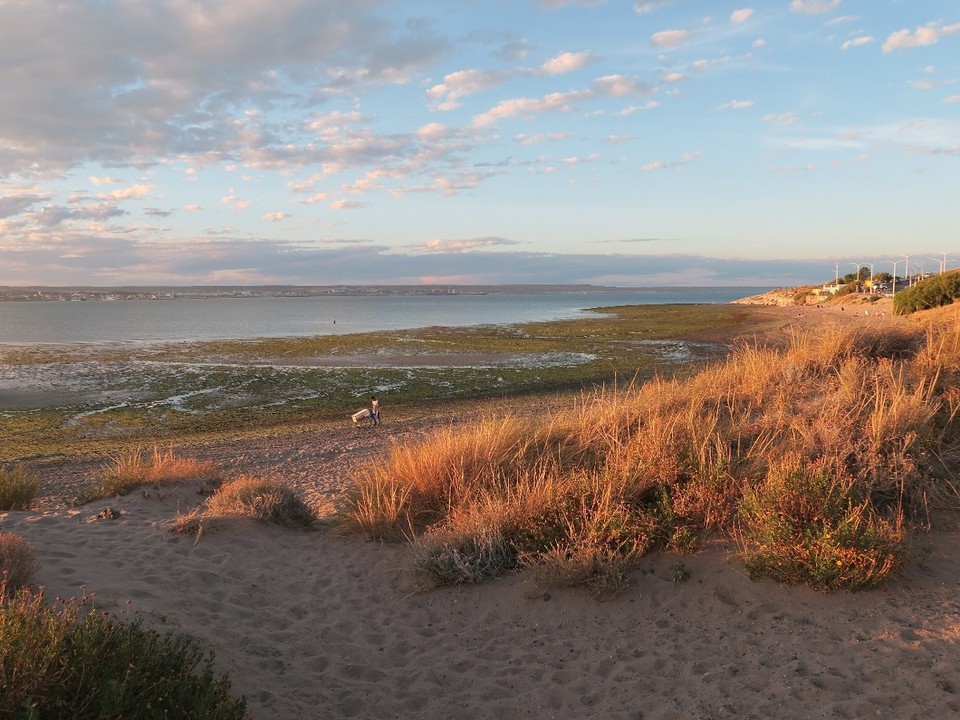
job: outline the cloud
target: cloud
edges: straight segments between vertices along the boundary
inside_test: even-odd
[[[773,113],[765,114],[761,119],[765,122],[770,123],[777,127],[784,127],[799,124],[800,120],[799,116],[792,112],[785,112],[781,113]]]
[[[447,253],[460,254],[483,248],[506,246],[520,244],[516,241],[500,237],[482,237],[480,238],[458,239],[434,239],[413,245],[414,250],[424,253]]]
[[[636,0],[634,7],[635,11],[640,14],[648,14],[663,7],[665,7],[671,4],[672,0]]]
[[[264,214],[262,220],[269,222],[279,222],[287,218],[288,216],[285,212],[281,211],[277,211]]]
[[[269,3],[210,0],[206,2],[97,2],[61,3],[54,0],[32,0],[28,2],[0,3],[4,81],[0,90],[0,107],[18,109],[0,114],[0,132],[6,152],[0,153],[0,175],[51,176],[91,161],[106,166],[144,168],[167,159],[215,153],[219,162],[229,162],[245,144],[244,125],[257,119],[247,111],[258,110],[268,114],[282,97],[287,106],[311,107],[336,94],[386,83],[406,82],[414,69],[425,67],[448,48],[424,23],[395,24],[385,19],[374,2],[325,3],[296,0],[273,0]],[[283,77],[296,82],[280,84]]]
[[[874,42],[875,38],[871,36],[860,36],[846,41],[841,45],[841,49],[846,50],[852,47],[857,47],[869,44]]]
[[[960,31],[960,22],[951,25],[941,26],[936,23],[917,28],[911,33],[909,29],[904,29],[891,33],[887,38],[882,47],[883,52],[888,53],[894,51],[928,46],[936,44],[940,38],[950,36]]]
[[[118,190],[107,193],[102,193],[98,195],[101,199],[120,200],[124,200],[142,198],[151,192],[154,188],[151,186],[141,184],[137,184],[127,188]]]
[[[689,40],[693,34],[692,30],[684,29],[669,29],[653,33],[650,40],[653,47],[660,49],[673,49]]]
[[[687,78],[683,73],[677,72],[669,72],[661,76],[661,83],[669,84],[681,82]]]
[[[599,159],[600,157],[599,153],[592,153],[587,156],[572,156],[560,159],[559,162],[569,166],[578,165],[593,162]]]
[[[635,96],[641,96],[651,92],[651,88],[636,78],[622,75],[609,75],[595,79],[589,89],[561,93],[557,92],[548,94],[540,98],[515,98],[502,101],[489,110],[474,117],[472,121],[472,127],[480,129],[491,127],[499,121],[519,116],[535,116],[551,112],[570,112],[581,102],[601,98]]]
[[[744,8],[733,11],[730,16],[731,21],[736,24],[741,24],[749,20],[754,13],[754,10],[750,8]]]
[[[951,104],[960,103],[960,95],[953,95],[945,98],[943,101],[946,104]]]
[[[35,204],[49,200],[49,196],[30,193],[25,194],[13,194],[0,197],[0,218],[6,218],[18,215],[27,210]]]
[[[503,83],[511,77],[513,73],[500,70],[490,70],[468,69],[454,72],[444,76],[443,82],[433,86],[426,91],[427,104],[433,109],[443,111],[451,111],[461,107],[460,99],[469,95],[479,93],[497,86]]]
[[[695,151],[684,154],[679,160],[671,161],[658,160],[646,164],[640,167],[640,172],[645,173],[671,169],[676,170],[683,170],[685,167],[696,159],[702,157],[703,153],[699,151]]]
[[[544,73],[548,75],[557,75],[569,73],[582,68],[591,60],[592,56],[589,52],[580,52],[576,53],[566,52],[558,55],[546,61],[541,68]]]
[[[250,202],[247,200],[240,199],[233,194],[234,191],[231,189],[228,195],[221,198],[221,202],[226,205],[237,211],[243,211],[249,206]]]
[[[350,210],[361,209],[368,206],[369,203],[362,201],[353,201],[344,199],[340,199],[329,203],[329,207],[334,210]]]
[[[718,106],[718,110],[727,110],[731,109],[735,110],[749,108],[755,105],[755,101],[745,100],[737,100],[735,99]]]
[[[808,284],[833,277],[833,261],[796,259],[749,260],[689,254],[574,253],[568,254],[509,250],[520,242],[505,238],[438,239],[414,245],[405,253],[361,239],[328,239],[306,244],[266,238],[236,243],[228,227],[223,237],[208,235],[177,242],[143,239],[135,242],[100,234],[65,232],[40,244],[0,245],[0,267],[6,268],[4,283],[19,284],[88,285],[127,285],[134,270],[147,285],[184,285],[236,283],[315,285],[363,284],[418,284],[429,278],[454,278],[464,284],[555,283],[613,284],[642,287],[675,285],[774,286]]]
[[[571,134],[564,132],[558,132],[554,133],[539,133],[531,135],[523,134],[519,134],[514,137],[515,141],[522,145],[534,145],[546,142],[558,142],[569,138]]]
[[[791,12],[807,14],[821,14],[831,12],[838,8],[842,0],[791,0],[790,7]]]

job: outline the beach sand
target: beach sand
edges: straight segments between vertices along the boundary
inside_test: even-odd
[[[141,612],[154,628],[189,632],[216,653],[216,667],[230,676],[235,693],[247,696],[252,718],[691,718],[947,718],[960,716],[960,554],[960,531],[948,529],[916,537],[915,557],[903,573],[875,592],[829,594],[748,579],[731,545],[718,544],[692,556],[658,555],[644,559],[632,575],[631,589],[609,602],[598,602],[582,589],[544,590],[520,574],[483,584],[413,593],[403,547],[240,521],[228,522],[198,539],[168,532],[175,517],[203,500],[194,483],[153,488],[71,509],[54,492],[84,483],[97,471],[97,461],[37,462],[45,496],[36,511],[0,513],[0,528],[28,539],[42,564],[36,576],[50,597],[92,594],[97,607],[125,618]],[[328,517],[356,467],[379,459],[394,442],[406,442],[452,420],[425,416],[392,423],[387,407],[382,428],[359,430],[349,427],[324,433],[298,431],[252,440],[197,446],[188,456],[213,460],[230,472],[269,473],[288,480]],[[688,582],[675,582],[673,568],[681,560],[691,572]],[[106,506],[121,511],[117,519],[95,519]]]

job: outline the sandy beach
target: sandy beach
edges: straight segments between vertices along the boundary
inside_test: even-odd
[[[124,617],[141,612],[154,627],[187,632],[215,651],[217,669],[229,674],[235,693],[247,696],[252,718],[706,718],[948,718],[960,715],[960,667],[955,660],[960,634],[960,530],[944,529],[915,538],[914,557],[903,574],[875,592],[829,594],[748,579],[731,544],[717,544],[694,556],[648,556],[633,573],[630,590],[609,602],[597,602],[584,589],[544,590],[520,573],[482,585],[413,592],[403,547],[334,536],[322,529],[308,533],[236,520],[195,539],[168,531],[177,516],[203,501],[195,484],[147,488],[127,496],[70,508],[59,496],[89,481],[100,465],[96,460],[35,462],[44,495],[34,511],[0,513],[0,528],[28,539],[42,564],[36,577],[49,596],[93,595],[97,607]],[[270,474],[291,482],[327,519],[356,467],[377,461],[395,442],[407,442],[451,420],[426,414],[391,422],[388,408],[381,428],[360,431],[348,426],[321,434],[302,430],[184,449],[182,454],[215,462],[229,473]],[[784,324],[808,321],[794,309],[780,308]],[[675,582],[673,568],[681,560],[691,572],[687,582]],[[117,519],[95,519],[106,506],[121,511]],[[823,310],[853,323],[853,310]]]

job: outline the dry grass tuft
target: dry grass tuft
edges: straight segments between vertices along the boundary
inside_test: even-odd
[[[84,502],[98,498],[127,494],[134,489],[146,485],[192,480],[210,480],[219,478],[220,472],[212,462],[205,462],[178,456],[173,448],[161,449],[155,446],[150,452],[142,448],[121,451],[113,456],[104,470],[97,486],[91,490],[89,497],[80,498]]]
[[[600,596],[624,588],[634,559],[659,547],[690,553],[705,537],[716,534],[737,539],[750,574],[827,589],[873,588],[901,566],[906,529],[929,521],[931,509],[960,508],[960,491],[951,470],[960,458],[960,318],[927,327],[905,325],[792,333],[782,347],[741,344],[727,358],[684,379],[654,380],[642,385],[606,388],[579,396],[569,410],[533,420],[486,418],[475,424],[448,429],[417,444],[395,448],[385,463],[367,472],[339,513],[341,528],[385,540],[413,540],[416,571],[436,584],[472,582],[523,566],[541,583],[553,585],[584,584]]]
[[[26,587],[31,583],[37,567],[37,562],[31,545],[23,538],[13,533],[0,531],[0,598],[12,594],[21,588]]]
[[[39,480],[35,475],[15,466],[11,467],[3,466],[0,470],[0,511],[6,511],[29,510],[39,491]]]
[[[209,528],[224,520],[246,518],[262,522],[272,522],[287,528],[308,530],[313,528],[317,520],[316,511],[280,480],[247,476],[239,476],[223,483],[206,501],[204,505],[178,517],[171,531],[186,534],[192,534],[199,538]]]

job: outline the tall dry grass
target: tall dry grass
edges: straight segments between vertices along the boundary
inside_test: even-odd
[[[0,511],[6,511],[29,510],[39,491],[39,480],[35,474],[29,472],[18,466],[0,466]]]
[[[220,477],[220,472],[214,463],[180,456],[172,447],[165,449],[155,446],[150,450],[140,447],[121,451],[112,456],[102,472],[98,483],[81,501],[117,495],[124,495],[141,486],[159,483],[192,480],[213,480]]]
[[[600,593],[621,588],[634,558],[661,546],[687,550],[712,533],[737,538],[750,572],[826,589],[874,587],[902,564],[904,528],[927,518],[932,505],[957,505],[958,495],[952,472],[960,444],[955,420],[960,401],[960,320],[929,327],[838,328],[791,334],[783,347],[741,344],[727,359],[684,378],[600,390],[579,396],[567,411],[536,419],[492,418],[443,431],[415,445],[396,447],[383,464],[366,472],[340,513],[342,527],[380,539],[413,541],[417,572],[440,583],[472,582],[522,566],[549,584],[585,584]],[[782,563],[791,566],[791,572],[775,571]]]

